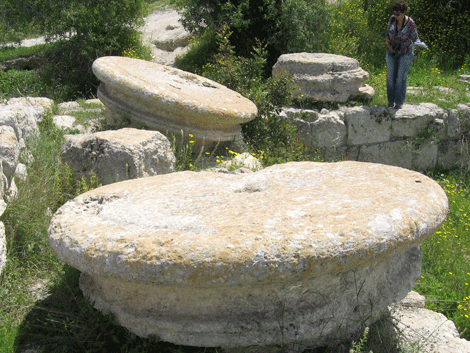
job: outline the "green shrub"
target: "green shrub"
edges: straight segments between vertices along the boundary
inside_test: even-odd
[[[467,0],[413,0],[411,6],[413,10],[413,17],[417,24],[421,39],[427,43],[433,56],[442,69],[457,69],[461,67],[469,57],[470,49],[470,39],[468,35],[470,32],[470,2]]]
[[[47,91],[41,83],[39,74],[35,71],[24,71],[10,70],[6,72],[0,72],[0,99],[8,99],[17,96],[19,92],[26,96],[46,96]]]
[[[288,120],[279,116],[280,110],[291,102],[292,80],[286,75],[273,78],[264,78],[263,73],[267,64],[266,58],[267,54],[266,48],[260,43],[254,48],[250,58],[239,57],[235,55],[235,51],[229,40],[231,34],[226,26],[222,31],[218,33],[219,53],[215,55],[214,60],[204,67],[203,75],[228,87],[240,93],[254,102],[258,109],[258,115],[254,120],[242,125],[243,140],[248,144],[252,154],[260,159],[265,166],[295,160],[301,160],[312,157],[305,154],[306,150],[302,143],[296,127]]]
[[[72,99],[82,96],[90,96],[96,92],[97,80],[92,73],[91,64],[98,57],[108,55],[121,55],[124,51],[141,46],[139,35],[135,28],[140,22],[144,13],[144,0],[112,0],[108,1],[96,0],[65,0],[60,2],[40,0],[17,1],[13,0],[4,0],[0,5],[0,12],[7,14],[2,17],[2,24],[11,31],[18,30],[33,24],[45,34],[47,39],[68,39],[57,43],[47,49],[43,54],[40,72],[43,80],[52,87],[68,86],[61,92],[63,96],[58,99]]]
[[[324,43],[329,17],[322,1],[310,0],[295,1],[291,0],[250,0],[218,1],[196,0],[173,0],[182,10],[182,23],[186,29],[202,33],[207,30],[219,30],[225,26],[232,32],[231,42],[236,43],[236,55],[248,58],[258,39],[266,47],[268,64],[265,72],[270,75],[270,68],[275,62],[279,55],[291,51],[320,51]]]
[[[380,20],[379,24],[377,27],[375,19],[371,21],[369,14],[364,8],[363,0],[351,0],[349,1],[341,1],[331,5],[332,13],[332,19],[330,24],[329,41],[329,52],[355,58],[359,60],[363,68],[370,71],[383,66],[385,62],[385,49],[384,34],[388,19]],[[370,11],[372,6],[369,6]]]
[[[203,34],[192,39],[190,49],[183,55],[176,57],[175,62],[175,66],[183,70],[199,74],[202,74],[203,68],[212,58],[217,51],[218,47],[217,38],[217,31],[213,29],[209,30],[206,30]]]

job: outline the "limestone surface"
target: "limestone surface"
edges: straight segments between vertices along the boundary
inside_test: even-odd
[[[294,53],[292,54],[285,54],[280,56],[273,68],[273,76],[275,77],[283,72],[292,75],[296,90],[293,94],[294,98],[307,99],[311,99],[324,102],[345,102],[350,99],[358,97],[367,98],[372,98],[375,92],[373,88],[364,83],[369,78],[369,74],[359,66],[359,62],[355,59],[341,55],[321,53]]]
[[[394,323],[393,328],[400,340],[400,348],[406,352],[433,353],[465,353],[470,352],[470,342],[460,338],[459,333],[454,323],[448,319],[442,314],[425,309],[425,298],[415,292],[410,292],[406,298],[390,307],[390,313]]]
[[[97,132],[92,134],[65,135],[65,145],[62,149],[62,160],[69,164],[78,174],[88,175],[93,171],[99,178],[103,185],[134,178],[145,177],[174,172],[175,157],[168,140],[164,135],[156,131],[149,131],[130,128],[125,128],[118,130]]]
[[[111,112],[108,116],[108,123],[117,124],[116,119],[129,118],[134,125],[143,125],[149,128],[165,133],[180,135],[182,130],[185,134],[191,134],[199,141],[231,141],[241,131],[240,123],[245,123],[255,118],[257,114],[257,109],[254,103],[224,86],[203,77],[187,72],[155,63],[142,60],[123,57],[103,57],[96,60],[93,65],[93,72],[100,79],[101,83],[98,89],[98,96]]]
[[[20,152],[20,148],[15,132],[13,128],[9,126],[4,125],[0,127],[0,160],[3,168],[3,172],[7,178],[11,178],[14,174],[18,160]]]
[[[284,108],[280,115],[289,120],[297,127],[305,145],[317,149],[326,160],[331,160],[339,157],[357,161],[387,164],[418,171],[431,170],[436,168],[451,169],[466,163],[463,158],[465,149],[461,144],[459,137],[462,131],[466,131],[470,125],[470,107],[466,104],[459,104],[456,109],[449,109],[445,110],[432,103],[422,103],[418,104],[406,104],[399,110],[379,106],[371,107],[367,106],[341,107],[335,111],[289,107]]]
[[[82,194],[59,209],[53,218],[49,231],[50,246],[61,259],[82,272],[80,286],[100,310],[113,312],[121,324],[142,337],[154,334],[169,342],[197,346],[265,346],[284,343],[291,346],[315,346],[346,338],[352,332],[377,319],[390,303],[400,300],[411,290],[420,274],[420,258],[419,243],[437,230],[445,218],[448,206],[446,195],[437,183],[419,173],[395,167],[357,162],[324,163],[302,162],[272,166],[255,173],[237,175],[211,172],[181,172],[111,184]]]

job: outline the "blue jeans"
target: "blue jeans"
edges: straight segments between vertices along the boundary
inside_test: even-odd
[[[387,78],[386,82],[388,103],[390,104],[394,103],[398,105],[402,106],[405,100],[407,85],[407,77],[409,69],[414,57],[414,51],[411,47],[409,52],[404,54],[393,54],[387,50],[386,56],[387,72]]]

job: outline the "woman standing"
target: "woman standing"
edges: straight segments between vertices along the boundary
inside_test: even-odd
[[[416,24],[412,18],[406,15],[407,6],[404,1],[397,1],[393,7],[393,14],[389,20],[385,35],[387,46],[386,60],[387,66],[387,89],[388,107],[395,107],[397,110],[401,108],[405,100],[407,85],[407,77],[409,69],[414,57],[414,49],[412,44],[419,40]]]

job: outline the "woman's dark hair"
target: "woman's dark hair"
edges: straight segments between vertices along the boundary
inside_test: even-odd
[[[401,0],[394,3],[393,10],[398,10],[403,13],[405,13],[408,7],[405,1]]]

